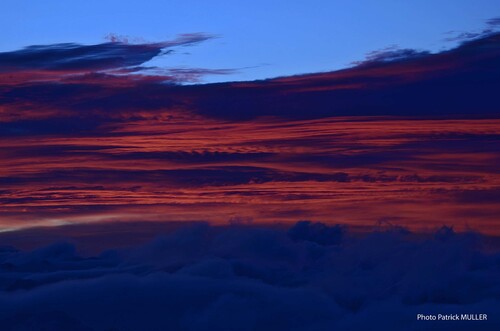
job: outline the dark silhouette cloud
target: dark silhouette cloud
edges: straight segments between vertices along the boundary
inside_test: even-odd
[[[138,45],[118,43],[108,43],[88,46],[76,44],[59,44],[43,46],[31,46],[19,51],[8,52],[0,53],[1,69],[4,72],[39,69],[42,70],[80,70],[87,71],[113,69],[139,65],[150,60],[161,53],[162,45],[158,44],[144,45]]]
[[[84,117],[94,120],[104,120],[119,113],[137,110],[156,112],[166,108],[174,108],[212,117],[239,120],[246,120],[262,116],[277,116],[287,118],[317,118],[333,116],[355,116],[380,115],[407,116],[495,116],[497,112],[493,98],[499,86],[498,75],[500,52],[499,33],[492,33],[463,43],[456,48],[436,54],[408,49],[391,49],[375,52],[358,66],[334,72],[287,77],[255,82],[214,84],[197,86],[171,86],[164,82],[198,81],[204,74],[226,74],[232,71],[227,69],[172,68],[168,69],[141,68],[142,64],[160,54],[163,48],[199,42],[210,37],[196,35],[183,38],[169,43],[141,44],[110,43],[87,46],[71,44],[32,47],[18,51],[3,53],[1,92],[0,105],[14,109],[23,109],[36,103],[40,109],[36,115],[29,111],[8,121],[20,126],[30,117],[38,117],[39,126],[46,126],[48,117],[42,114],[45,109],[58,110],[49,119]],[[20,75],[26,69],[29,75]]]
[[[496,116],[497,112],[493,98],[494,92],[500,85],[498,72],[500,57],[500,34],[493,33],[481,38],[465,42],[456,48],[435,54],[411,50],[393,50],[377,52],[366,62],[351,68],[333,72],[279,78],[262,82],[191,87],[193,95],[198,95],[197,111],[207,115],[239,120],[246,120],[260,116],[277,116],[287,118],[318,118],[332,116],[378,116],[382,115],[403,116]],[[239,105],[236,113],[234,105]]]
[[[487,24],[490,26],[495,26],[495,27],[500,25],[500,17],[494,17],[496,18],[492,18],[487,20]]]
[[[415,58],[424,57],[430,55],[430,52],[426,51],[419,51],[412,49],[401,49],[394,45],[380,50],[370,52],[366,56],[366,60],[362,61],[353,62],[353,64],[358,65],[367,65],[375,63],[392,62],[403,60],[407,60]]]
[[[205,224],[185,225],[150,242],[125,248],[112,248],[112,242],[100,242],[109,248],[96,255],[81,256],[72,244],[61,242],[30,251],[21,251],[5,246],[0,248],[0,317],[3,330],[166,330],[366,330],[377,324],[388,330],[414,329],[447,330],[492,330],[500,325],[498,317],[499,257],[497,251],[485,250],[483,237],[471,233],[457,234],[449,227],[443,227],[433,235],[419,235],[390,226],[363,235],[349,232],[344,228],[309,222],[299,222],[288,230],[278,226],[237,225],[216,227]],[[488,321],[427,322],[415,320],[418,313],[475,313],[488,314]]]
[[[143,65],[156,57],[171,54],[176,48],[196,45],[215,36],[202,33],[180,34],[176,39],[170,41],[129,43],[127,38],[110,37],[110,42],[94,45],[84,45],[73,43],[67,43],[48,45],[38,45],[30,46],[20,50],[0,53],[0,85],[13,86],[34,83],[49,84],[53,83],[78,84],[98,84],[115,86],[140,82],[144,84],[153,82],[177,84],[183,82],[198,82],[204,75],[227,74],[235,71],[228,69],[178,68],[165,69]]]
[[[193,45],[212,38],[210,35],[199,33],[180,35],[176,40],[153,43],[132,44],[118,40],[112,40],[108,43],[93,45],[82,45],[73,43],[33,46],[27,47],[21,50],[0,53],[0,72],[9,73],[27,70],[70,71],[80,72],[90,71],[113,70],[129,67],[138,66],[164,53],[164,49],[179,46]]]
[[[494,34],[499,32],[498,28],[500,25],[500,18],[497,17],[486,20],[486,27],[480,30],[476,31],[469,31],[465,32],[461,31],[451,31],[447,33],[453,36],[445,39],[446,41],[463,42],[471,41],[472,40],[486,37]]]

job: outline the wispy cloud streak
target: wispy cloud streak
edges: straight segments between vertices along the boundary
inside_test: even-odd
[[[418,229],[433,229],[446,223],[460,229],[473,228],[483,232],[500,234],[497,222],[500,179],[498,171],[500,126],[496,92],[500,87],[500,34],[491,34],[438,54],[407,52],[375,54],[360,65],[339,71],[251,82],[182,86],[173,82],[198,80],[201,75],[228,71],[172,67],[152,76],[144,63],[166,48],[196,44],[210,37],[196,34],[183,36],[171,42],[152,44],[128,44],[118,41],[89,47],[72,44],[33,47],[0,55],[5,60],[0,67],[0,200],[1,228],[10,229],[35,225],[114,220],[205,220],[221,223],[241,218],[267,222],[307,219],[365,225],[387,220]]]

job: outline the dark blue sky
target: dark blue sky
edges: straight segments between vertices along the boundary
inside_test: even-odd
[[[391,0],[365,1],[314,0],[310,1],[219,1],[176,0],[166,1],[58,1],[3,0],[0,4],[0,28],[2,32],[0,51],[9,51],[35,44],[51,44],[65,42],[92,44],[103,42],[108,34],[112,33],[129,37],[130,41],[159,41],[173,39],[180,33],[205,32],[219,37],[194,47],[181,48],[173,55],[154,60],[151,64],[166,67],[235,68],[240,69],[235,74],[208,76],[205,81],[249,80],[304,73],[332,70],[349,66],[352,61],[362,60],[367,52],[395,45],[399,47],[437,51],[454,46],[454,42],[444,40],[462,32],[476,31],[483,28],[486,20],[497,16],[500,12],[500,2],[492,0],[475,1],[469,0],[400,1]]]

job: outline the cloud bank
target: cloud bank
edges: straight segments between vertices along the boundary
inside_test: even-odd
[[[0,253],[0,320],[3,330],[114,330],[118,331],[157,330],[368,330],[374,325],[385,330],[493,330],[500,325],[497,314],[500,296],[499,269],[500,257],[496,251],[482,249],[483,238],[474,234],[455,234],[451,228],[443,228],[430,237],[417,236],[399,227],[382,228],[378,231],[359,236],[342,227],[301,221],[290,228],[249,226],[214,227],[204,224],[184,226],[145,244],[124,248],[108,249],[95,256],[80,256],[72,244],[61,242],[30,251],[19,251],[11,247],[1,247]],[[488,321],[465,321],[431,322],[415,321],[418,313],[428,314],[473,313],[488,314]]]

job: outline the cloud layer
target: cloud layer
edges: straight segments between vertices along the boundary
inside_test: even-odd
[[[152,73],[157,68],[147,68],[144,62],[175,47],[201,42],[211,37],[203,34],[186,35],[165,43],[128,44],[119,41],[89,46],[70,44],[29,47],[18,51],[0,54],[0,168],[0,227],[4,229],[94,221],[119,220],[204,220],[220,223],[233,219],[253,219],[259,222],[288,221],[303,218],[365,226],[388,220],[415,229],[434,229],[446,223],[460,230],[472,228],[485,233],[498,234],[500,178],[498,171],[500,128],[497,92],[500,88],[500,34],[490,33],[438,54],[431,54],[407,50],[389,50],[372,54],[367,60],[351,68],[338,71],[249,82],[183,86],[177,83],[221,70],[175,68]]]
[[[360,236],[342,227],[300,221],[291,228],[246,226],[214,227],[202,224],[181,227],[145,244],[121,249],[108,249],[95,256],[80,256],[72,244],[60,242],[30,251],[19,251],[11,247],[0,247],[0,320],[3,330],[106,330],[332,330],[364,330],[374,325],[387,330],[492,330],[500,326],[497,314],[499,307],[499,256],[482,248],[483,238],[474,234],[455,234],[451,228],[443,228],[430,237],[417,236],[401,228],[391,227]],[[487,322],[429,322],[415,321],[418,314],[475,313],[489,314]]]

